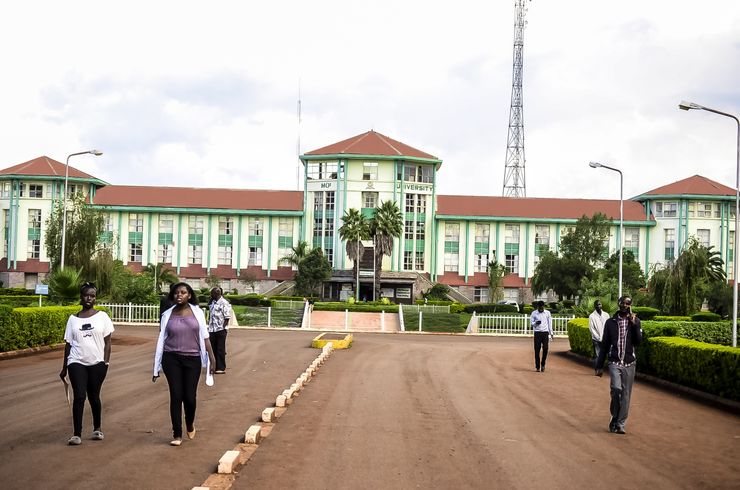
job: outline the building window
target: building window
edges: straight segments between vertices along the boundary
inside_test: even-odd
[[[713,214],[713,207],[711,203],[696,202],[696,217],[701,218],[711,218]]]
[[[293,238],[293,222],[291,218],[280,217],[279,219],[278,252],[278,260],[284,259],[292,254]],[[280,265],[286,265],[283,261]]]
[[[405,250],[404,253],[403,266],[404,270],[413,270],[413,251],[407,250]]]
[[[709,247],[710,245],[710,230],[708,229],[698,229],[697,232],[697,236],[699,243],[705,247]]]
[[[232,246],[218,246],[218,264],[231,265],[232,261]]]
[[[314,195],[314,205],[313,209],[315,212],[319,211],[323,211],[323,192],[315,192]]]
[[[729,242],[728,259],[728,279],[734,280],[734,257],[735,235],[735,231],[729,231],[728,238]]]
[[[262,223],[260,218],[251,218],[249,221],[249,236],[263,236],[263,228]]]
[[[43,185],[29,184],[29,197],[32,198],[43,198]]]
[[[625,227],[624,230],[625,235],[624,240],[624,249],[629,250],[633,253],[635,260],[638,260],[639,254],[639,228],[635,227]]]
[[[416,240],[420,241],[424,241],[425,239],[425,223],[422,221],[417,221],[416,224]]]
[[[188,264],[202,264],[202,245],[188,245]]]
[[[337,162],[312,162],[307,164],[306,176],[308,180],[331,180],[337,178],[337,169],[338,167]]]
[[[519,264],[519,250],[520,226],[515,224],[507,224],[505,227],[505,265],[507,268],[509,273],[517,274],[519,272],[518,268]]]
[[[66,194],[67,198],[70,198],[78,193],[82,192],[82,187],[81,185],[73,184],[68,184]]]
[[[172,252],[173,246],[169,243],[159,243],[157,251],[157,259],[158,263],[164,263],[171,264],[173,259],[172,258]]]
[[[417,271],[425,270],[424,269],[424,252],[422,251],[417,251],[416,254],[415,267]]]
[[[129,216],[129,232],[139,233],[143,233],[143,216],[132,212]]]
[[[234,223],[233,221],[233,217],[227,216],[220,216],[219,219],[219,235],[233,235],[233,227]]]
[[[403,167],[403,181],[409,182],[432,183],[433,179],[434,166],[430,165],[415,165],[405,164]],[[400,169],[399,170],[398,180],[401,180]]]
[[[489,288],[487,287],[476,286],[474,289],[474,302],[481,303],[489,303]]]
[[[414,236],[414,222],[410,220],[406,220],[404,223],[404,238],[407,240],[413,240]]]
[[[489,259],[488,261],[489,254],[475,254],[474,262],[474,272],[488,272],[488,265]]]
[[[9,219],[9,209],[3,209],[3,226],[4,230],[3,239],[3,256],[9,259],[8,254],[9,227],[10,224]]]
[[[28,243],[27,258],[32,259],[39,259],[40,257],[41,223],[41,209],[28,209]]]
[[[655,202],[654,207],[654,213],[655,217],[677,217],[678,202]]]
[[[378,176],[378,162],[364,162],[363,165],[363,180],[377,180]]]
[[[405,197],[405,212],[408,213],[414,213],[415,205],[415,194],[406,194]]]
[[[333,191],[328,191],[324,194],[326,194],[326,205],[325,207],[326,211],[333,211],[335,207],[335,192]]]
[[[457,272],[459,269],[459,235],[460,227],[459,223],[445,223],[444,267],[444,271]]]
[[[129,243],[129,262],[142,262],[142,245],[139,243]]]
[[[417,194],[417,213],[420,214],[425,214],[426,212],[426,203],[427,199],[425,195],[421,194]]]
[[[3,182],[0,188],[0,198],[9,198],[11,194],[11,182]]]
[[[376,192],[362,192],[362,196],[363,208],[369,208],[373,209],[377,207],[378,193]]]
[[[672,261],[675,257],[675,229],[665,229],[664,232],[665,243],[664,250],[664,260]]]

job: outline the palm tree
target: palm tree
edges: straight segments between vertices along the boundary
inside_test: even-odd
[[[301,262],[307,255],[309,250],[308,247],[308,243],[305,241],[300,241],[297,245],[291,248],[292,253],[291,254],[280,259],[278,263],[289,265],[295,269],[297,269]]]
[[[403,233],[403,217],[397,203],[393,201],[383,201],[375,210],[374,216],[370,223],[370,234],[373,238],[374,250],[374,261],[375,277],[379,279],[382,266],[383,256],[392,256],[394,238],[400,238]],[[379,297],[380,289],[380,282],[376,280],[374,297]]]
[[[143,270],[144,272],[153,276],[154,289],[156,294],[161,294],[161,286],[166,283],[173,284],[177,283],[179,279],[173,270],[164,264],[158,264],[156,263],[145,266]]]
[[[56,268],[49,276],[48,281],[51,299],[56,302],[63,304],[74,304],[75,300],[79,300],[80,294],[80,288],[82,281],[82,270],[72,267]]]
[[[364,247],[361,241],[369,238],[369,224],[364,215],[354,208],[350,208],[342,218],[343,223],[339,230],[340,238],[346,242],[346,252],[349,259],[354,261],[354,267],[353,272],[358,278],[359,270],[359,264],[364,252]],[[359,289],[356,285],[355,297],[359,299]]]

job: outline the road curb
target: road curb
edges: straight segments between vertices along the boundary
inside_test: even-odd
[[[192,487],[192,490],[207,488],[213,490],[229,490],[235,481],[238,471],[251,457],[257,449],[263,439],[269,436],[278,420],[285,412],[292,401],[317,373],[320,367],[334,351],[332,343],[328,342],[321,350],[321,352],[303,373],[286,389],[276,397],[275,405],[265,408],[260,415],[259,422],[250,426],[246,431],[243,437],[243,441],[232,449],[224,452],[223,456],[219,459],[216,472],[212,473],[201,485]]]
[[[12,351],[0,352],[0,361],[2,360],[28,356],[39,353],[55,351],[63,349],[66,343],[58,343],[60,344],[47,345],[23,349],[16,350]]]
[[[682,385],[647,374],[637,371],[636,376],[639,380],[647,382],[672,393],[677,393],[685,395],[690,398],[708,404],[737,415],[740,415],[740,402],[738,402]],[[593,370],[592,360],[582,355],[569,350],[561,354],[584,365],[588,366]]]

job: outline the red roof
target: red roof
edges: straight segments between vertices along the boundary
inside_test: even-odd
[[[729,187],[699,175],[695,175],[685,179],[677,181],[644,193],[643,195],[706,195],[729,196],[735,196],[736,192],[734,188]]]
[[[367,132],[333,144],[306,153],[306,155],[322,155],[345,154],[392,156],[403,156],[437,160],[438,158],[430,154],[421,151],[403,143],[371,130]]]
[[[132,186],[115,186],[103,187],[95,194],[94,203],[101,206],[118,206],[213,209],[281,211],[303,211],[303,191],[245,190],[205,188]]]
[[[66,165],[62,163],[45,156],[41,156],[26,162],[0,170],[0,175],[18,175],[41,176],[64,177]],[[69,169],[69,177],[75,178],[100,180],[95,177],[70,166]]]
[[[619,220],[619,200],[568,199],[546,198],[523,198],[480,196],[453,196],[439,195],[438,200],[438,206],[437,215],[527,218],[566,219],[580,219],[583,215],[591,216],[597,212],[601,212],[613,220]],[[645,209],[640,203],[632,201],[624,201],[624,221],[646,221]]]

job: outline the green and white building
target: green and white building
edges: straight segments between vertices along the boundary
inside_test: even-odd
[[[209,274],[219,276],[225,289],[247,290],[238,278],[246,273],[257,279],[256,291],[267,292],[293,279],[295,271],[280,261],[301,241],[322,249],[335,270],[324,286],[323,297],[341,299],[354,295],[357,279],[338,232],[344,212],[354,207],[370,218],[376,206],[390,200],[397,203],[404,219],[404,235],[395,241],[392,257],[384,257],[381,277],[374,277],[372,241],[366,242],[360,269],[360,296],[371,300],[374,283],[379,283],[383,295],[396,302],[410,302],[434,282],[448,284],[460,301],[488,301],[486,264],[494,257],[510,269],[503,282],[506,300],[531,301],[530,280],[542,252],[559,248],[560,240],[581,216],[602,212],[612,220],[608,251],[615,252],[620,242],[632,251],[645,272],[653,265],[675,259],[691,235],[720,251],[728,274],[732,280],[735,189],[697,175],[653,189],[624,202],[624,237],[619,234],[619,200],[607,200],[438,195],[437,188],[441,159],[371,130],[363,134],[305,153],[300,157],[305,169],[304,191],[228,189],[112,185],[70,166],[68,194],[81,192],[107,216],[103,239],[113,250],[114,255],[135,271],[153,263],[169,265],[179,277],[198,288]],[[44,243],[44,231],[54,203],[63,198],[65,165],[46,156],[0,170],[0,222],[4,230],[0,279],[6,287],[33,287],[49,273],[49,262]]]

